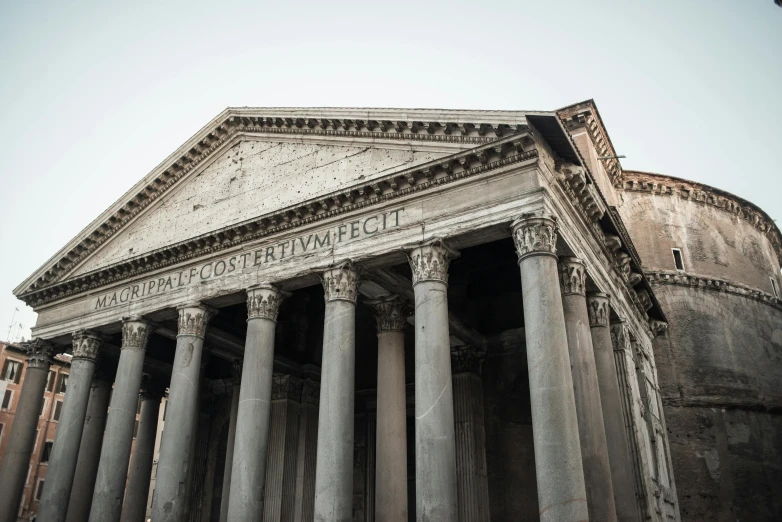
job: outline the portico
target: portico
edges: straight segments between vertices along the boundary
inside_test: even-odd
[[[592,345],[586,290],[611,296],[605,320],[621,322],[639,343],[651,346],[654,322],[662,320],[629,238],[554,115],[492,112],[458,113],[423,111],[363,113],[337,108],[327,118],[301,109],[232,109],[217,118],[103,216],[105,222],[68,245],[59,259],[23,284],[19,292],[40,313],[34,335],[57,349],[83,353],[88,338],[97,352],[88,362],[116,372],[89,520],[133,522],[147,482],[137,476],[126,488],[135,410],[143,378],[169,393],[151,511],[153,521],[222,520],[436,522],[503,520],[583,521],[595,513],[631,512],[639,493],[632,488],[611,486],[617,470],[607,448],[615,443],[635,455],[647,451],[603,415],[606,393],[619,393]],[[66,515],[85,493],[62,495],[62,485],[71,488],[93,371],[71,374],[85,392],[70,402],[79,426],[55,445],[55,455],[68,455],[51,464],[48,473],[64,477],[46,509]],[[577,263],[576,290],[560,276]],[[21,471],[3,466],[0,480],[11,480]],[[651,473],[640,458],[631,476]],[[145,431],[156,415],[146,414]]]

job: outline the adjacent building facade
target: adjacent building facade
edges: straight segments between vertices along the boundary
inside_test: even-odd
[[[776,450],[773,378],[779,371],[781,301],[770,292],[779,287],[780,232],[762,211],[734,197],[681,180],[621,170],[594,104],[587,102],[553,112],[368,109],[228,109],[213,120],[15,290],[38,312],[28,371],[47,371],[53,353],[72,351],[71,387],[62,412],[79,429],[57,435],[41,502],[42,518],[96,521],[266,520],[325,521],[682,520],[712,508],[721,516],[761,513],[738,496],[719,508],[703,505],[715,459],[734,459],[730,473],[717,463],[720,486],[738,484],[747,464],[729,440],[744,436],[756,469],[772,474],[780,462],[760,459]],[[767,367],[741,367],[734,346],[710,345],[690,332],[692,307],[730,317],[722,301],[748,299],[766,323],[756,340],[732,331]],[[96,401],[88,390],[96,375],[115,375],[105,433],[85,448],[88,412]],[[710,437],[728,436],[727,447],[705,437],[696,449],[690,441],[693,415],[747,422],[741,429],[713,426]],[[6,458],[0,471],[0,487],[11,493],[6,504],[18,506],[22,465]],[[698,368],[720,369],[740,384],[722,389]],[[776,486],[766,486],[766,517],[779,515]],[[25,423],[9,437],[23,451],[31,428]],[[142,393],[136,449],[129,456],[138,394]],[[699,213],[723,213],[724,228],[714,227]],[[745,402],[722,402],[736,388],[745,392]],[[43,385],[37,377],[28,381],[31,398]],[[161,415],[161,396],[168,389],[168,404]],[[694,222],[699,234],[680,232]],[[700,317],[709,333],[713,316]],[[752,257],[754,272],[740,265]]]

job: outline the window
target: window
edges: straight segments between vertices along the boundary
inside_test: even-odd
[[[67,389],[68,379],[68,375],[66,374],[61,374],[59,380],[59,382],[57,388],[57,393],[60,394],[65,394]]]
[[[674,257],[675,268],[678,270],[684,270],[683,259],[681,252],[681,250],[677,248],[672,248],[673,257]]]
[[[40,415],[40,417],[43,417],[45,413],[47,402],[48,402],[46,398],[43,399],[42,404]]]
[[[779,298],[779,289],[778,289],[776,280],[772,277],[770,279],[773,292],[775,297]]]
[[[17,384],[19,383],[22,370],[22,362],[13,360],[7,358],[2,369],[1,379],[9,382]]]
[[[38,482],[36,491],[35,496],[35,500],[40,501],[45,480],[42,478],[37,480],[39,481]]]
[[[10,409],[13,392],[10,390],[6,390],[4,395],[3,397],[2,404],[0,408],[5,410]]]
[[[41,463],[48,463],[50,457],[53,444],[53,441],[46,441],[43,448],[41,458]]]
[[[54,387],[55,379],[55,372],[50,370],[48,374],[47,380],[46,391],[51,393]]]
[[[59,421],[60,416],[62,408],[63,401],[56,401],[55,406],[53,418],[54,421]]]

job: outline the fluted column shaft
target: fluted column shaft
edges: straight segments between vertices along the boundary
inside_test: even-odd
[[[490,519],[488,482],[486,456],[482,382],[480,375],[480,366],[481,354],[469,348],[465,348],[452,352],[452,360],[456,441],[456,456],[458,499],[458,522],[484,522]]]
[[[95,334],[84,330],[73,333],[73,357],[70,370],[68,392],[65,396],[48,466],[43,494],[39,506],[38,516],[43,520],[54,522],[62,522],[66,518],[76,467],[81,439],[98,352],[102,340]]]
[[[263,512],[263,501],[262,494],[264,487],[269,431],[275,334],[277,317],[283,294],[272,285],[262,284],[247,290],[247,305],[248,311],[247,330],[237,418],[228,510],[228,521],[261,520]]]
[[[231,490],[231,478],[233,463],[234,448],[236,428],[240,395],[242,361],[236,359],[233,364],[233,377],[232,400],[229,421],[228,436],[226,450],[222,488],[220,514],[219,522],[227,522],[230,488]]]
[[[619,521],[639,521],[641,517],[635,494],[632,460],[623,419],[621,392],[618,381],[609,321],[609,296],[603,293],[595,292],[587,294],[589,317],[605,428],[617,516]]]
[[[100,452],[107,416],[111,391],[111,383],[98,371],[98,375],[94,376],[91,388],[78,455],[69,504],[66,518],[66,522],[83,522],[88,520],[100,457]]]
[[[308,379],[303,382],[298,431],[299,437],[297,447],[297,469],[295,493],[295,499],[294,522],[312,522],[314,518],[315,479],[318,425],[320,383]]]
[[[586,271],[583,262],[579,258],[567,257],[560,260],[560,283],[574,389],[580,444],[590,520],[612,522],[617,520],[611,474],[596,366],[586,301]]]
[[[152,518],[155,522],[180,522],[184,513],[187,491],[188,471],[192,464],[190,450],[196,427],[202,352],[207,323],[213,312],[210,308],[198,303],[179,307],[178,333],[167,406],[165,426],[162,437],[153,499]]]
[[[100,459],[90,513],[90,522],[119,522],[121,514],[133,435],[146,346],[151,330],[151,324],[138,316],[123,320],[123,335],[122,348],[110,403],[110,407],[103,439]]]
[[[48,342],[38,339],[23,345],[28,355],[27,366],[8,441],[0,470],[0,522],[15,522],[19,508],[34,444],[37,424],[42,405],[47,377],[51,362],[52,347]]]
[[[415,299],[415,437],[416,453],[416,517],[419,522],[452,522],[457,520],[457,492],[453,393],[451,368],[447,289],[447,272],[450,260],[457,255],[441,241],[436,239],[415,249],[408,255],[412,271]]]
[[[375,478],[374,521],[379,522],[404,522],[408,521],[407,486],[406,391],[405,386],[404,341],[404,328],[407,317],[407,308],[402,304],[397,296],[391,296],[366,303],[374,308],[378,327],[378,352]]]
[[[531,410],[538,496],[541,522],[572,522],[589,520],[580,447],[577,418],[562,300],[559,288],[556,248],[556,224],[550,217],[525,217],[512,224],[513,236],[519,258],[521,277],[528,365]]]
[[[264,499],[263,522],[292,522],[294,518],[298,432],[302,381],[289,375],[282,375],[274,378],[272,393],[270,435],[266,473],[266,485]]]
[[[322,275],[325,303],[323,346],[316,465],[314,516],[315,522],[347,522],[352,520],[353,463],[354,439],[355,310],[358,284],[358,275],[349,263],[326,271]]]
[[[152,382],[147,378],[142,386],[140,413],[136,441],[131,460],[127,485],[121,520],[123,522],[144,522],[145,518],[153,463],[154,449],[160,405],[164,389],[156,383]]]

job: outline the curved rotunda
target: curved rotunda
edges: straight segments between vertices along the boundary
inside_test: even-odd
[[[41,520],[64,522],[224,520],[392,522],[774,520],[782,518],[781,460],[782,302],[779,298],[782,235],[765,213],[750,203],[705,185],[666,176],[622,170],[593,101],[549,112],[386,109],[228,108],[132,188],[14,291],[39,313],[16,414],[0,469],[0,522],[14,521],[24,486],[35,422],[53,353],[71,351],[73,361],[60,423],[76,428],[57,431],[41,497],[32,504]],[[98,381],[114,387],[104,425],[85,423],[93,385]],[[145,419],[133,444],[137,409]]]

